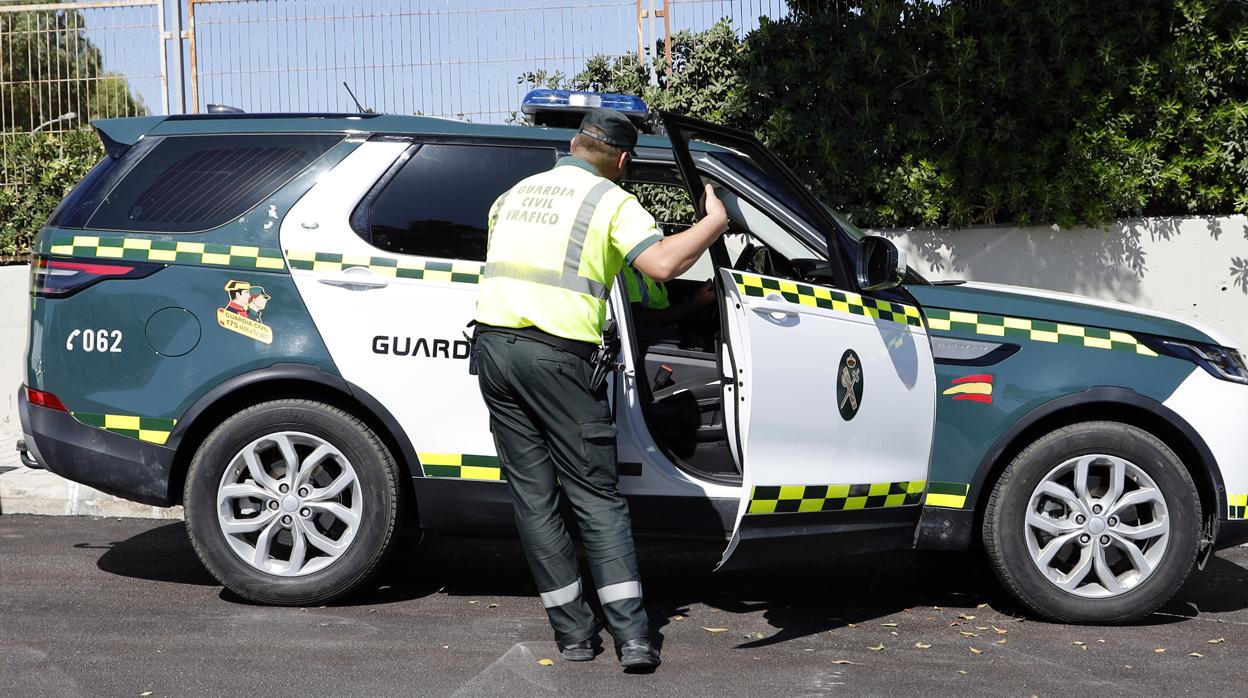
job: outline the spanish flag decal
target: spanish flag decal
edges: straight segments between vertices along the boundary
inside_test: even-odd
[[[989,374],[977,374],[957,378],[952,381],[952,386],[944,391],[942,395],[952,395],[954,400],[964,400],[982,403],[992,403],[993,376]]]

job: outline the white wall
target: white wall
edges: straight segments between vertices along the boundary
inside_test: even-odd
[[[1248,216],[1221,217],[1141,218],[1122,220],[1107,228],[1077,228],[988,226],[957,230],[887,230],[878,232],[894,239],[907,253],[912,267],[930,279],[960,279],[1021,285],[1124,302],[1195,319],[1228,335],[1242,349],[1248,350]]]
[[[31,302],[29,290],[29,265],[24,265],[0,266],[0,322],[0,407],[4,408],[0,415],[0,428],[12,425],[16,429],[18,420],[16,399],[18,389],[25,379],[25,354]],[[9,449],[13,446],[8,443],[0,443],[0,448]]]

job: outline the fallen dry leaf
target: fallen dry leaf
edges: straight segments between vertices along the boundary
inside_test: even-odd
[[[813,652],[815,651],[814,648],[804,648],[803,651],[806,652]]]
[[[471,600],[467,602],[470,604],[476,604],[480,602],[477,600]]]
[[[896,622],[890,622],[888,623],[882,623],[881,626],[883,627],[887,627],[894,628],[899,626]]]
[[[1207,644],[1221,644],[1225,642],[1225,638],[1218,638],[1216,639],[1212,639],[1207,641]]]
[[[962,675],[967,675],[968,672],[965,670],[959,670],[956,672]]]
[[[1196,658],[1203,658],[1204,656],[1203,654],[1195,652],[1191,652],[1188,656]]]
[[[994,632],[998,634],[1005,634],[1009,632],[1009,629],[998,628],[996,625],[990,626]]]
[[[969,647],[971,653],[977,655],[979,655],[983,653],[983,651],[978,649],[974,647]]]
[[[1154,653],[1158,653],[1158,654],[1166,652],[1166,648],[1158,648],[1154,650]]]
[[[848,627],[853,628],[857,628],[858,626],[857,624],[853,623],[847,623]]]
[[[960,631],[960,634],[967,637],[979,637],[978,633],[967,631]]]
[[[844,659],[837,659],[830,662],[834,665],[857,665],[857,663]]]
[[[153,695],[153,691],[146,691],[140,694],[140,695],[144,697]]]
[[[1082,641],[1075,641],[1071,643],[1074,645],[1081,646],[1085,646],[1086,643]]]
[[[929,649],[933,645],[920,642],[916,642],[914,646],[920,649]]]
[[[683,621],[687,618],[686,617],[682,615],[679,614],[675,616],[674,615],[673,620],[678,622]]]
[[[491,609],[500,607],[498,606],[500,605],[496,603],[492,603],[487,605],[487,608]]]
[[[982,603],[976,606],[977,609],[981,609],[987,607],[988,604],[986,603]]]
[[[551,666],[554,664],[553,660],[547,658],[539,659],[537,663],[542,666]]]
[[[959,614],[958,618],[964,620],[971,621],[969,620],[974,620],[977,616],[966,614]]]
[[[871,647],[867,648],[873,651],[881,651],[885,649],[885,646],[881,643],[875,646],[869,646]]]
[[[764,637],[763,633],[757,631],[754,635],[755,640],[756,639],[763,639]]]
[[[1132,669],[1133,667],[1133,666],[1128,664],[1123,666],[1126,669]]]
[[[996,642],[996,644],[1004,644],[1008,641],[1005,639],[1001,639]]]
[[[975,626],[977,630],[981,631],[985,631],[989,630],[989,627],[985,626]]]
[[[728,628],[715,628],[707,627],[703,626],[702,629],[708,632],[713,634],[727,632]]]

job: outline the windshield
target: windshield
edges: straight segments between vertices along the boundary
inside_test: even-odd
[[[802,212],[804,204],[787,188],[763,171],[747,156],[731,151],[714,152],[713,157],[741,176],[745,178],[769,196],[796,214]],[[821,201],[820,205],[856,243],[868,235],[850,222],[843,216]],[[912,285],[929,285],[928,281],[911,267],[907,266],[907,271],[902,283]]]

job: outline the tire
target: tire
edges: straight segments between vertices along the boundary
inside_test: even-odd
[[[187,475],[184,497],[186,527],[195,550],[204,565],[224,586],[249,601],[276,605],[320,605],[347,594],[361,586],[383,561],[392,546],[400,513],[399,469],[390,453],[370,427],[345,411],[319,402],[292,399],[267,402],[242,410],[225,421],[206,438],[194,456]],[[299,463],[292,474],[284,464]]]
[[[983,537],[993,569],[1004,586],[1031,611],[1055,621],[1071,623],[1124,623],[1146,617],[1177,593],[1191,571],[1197,554],[1202,517],[1198,493],[1188,471],[1174,453],[1160,440],[1135,426],[1109,421],[1080,423],[1054,430],[1028,446],[1009,464],[994,487],[983,520]],[[1124,475],[1119,497],[1111,500],[1113,482],[1120,467]],[[1082,471],[1088,497],[1081,497],[1075,482]]]

